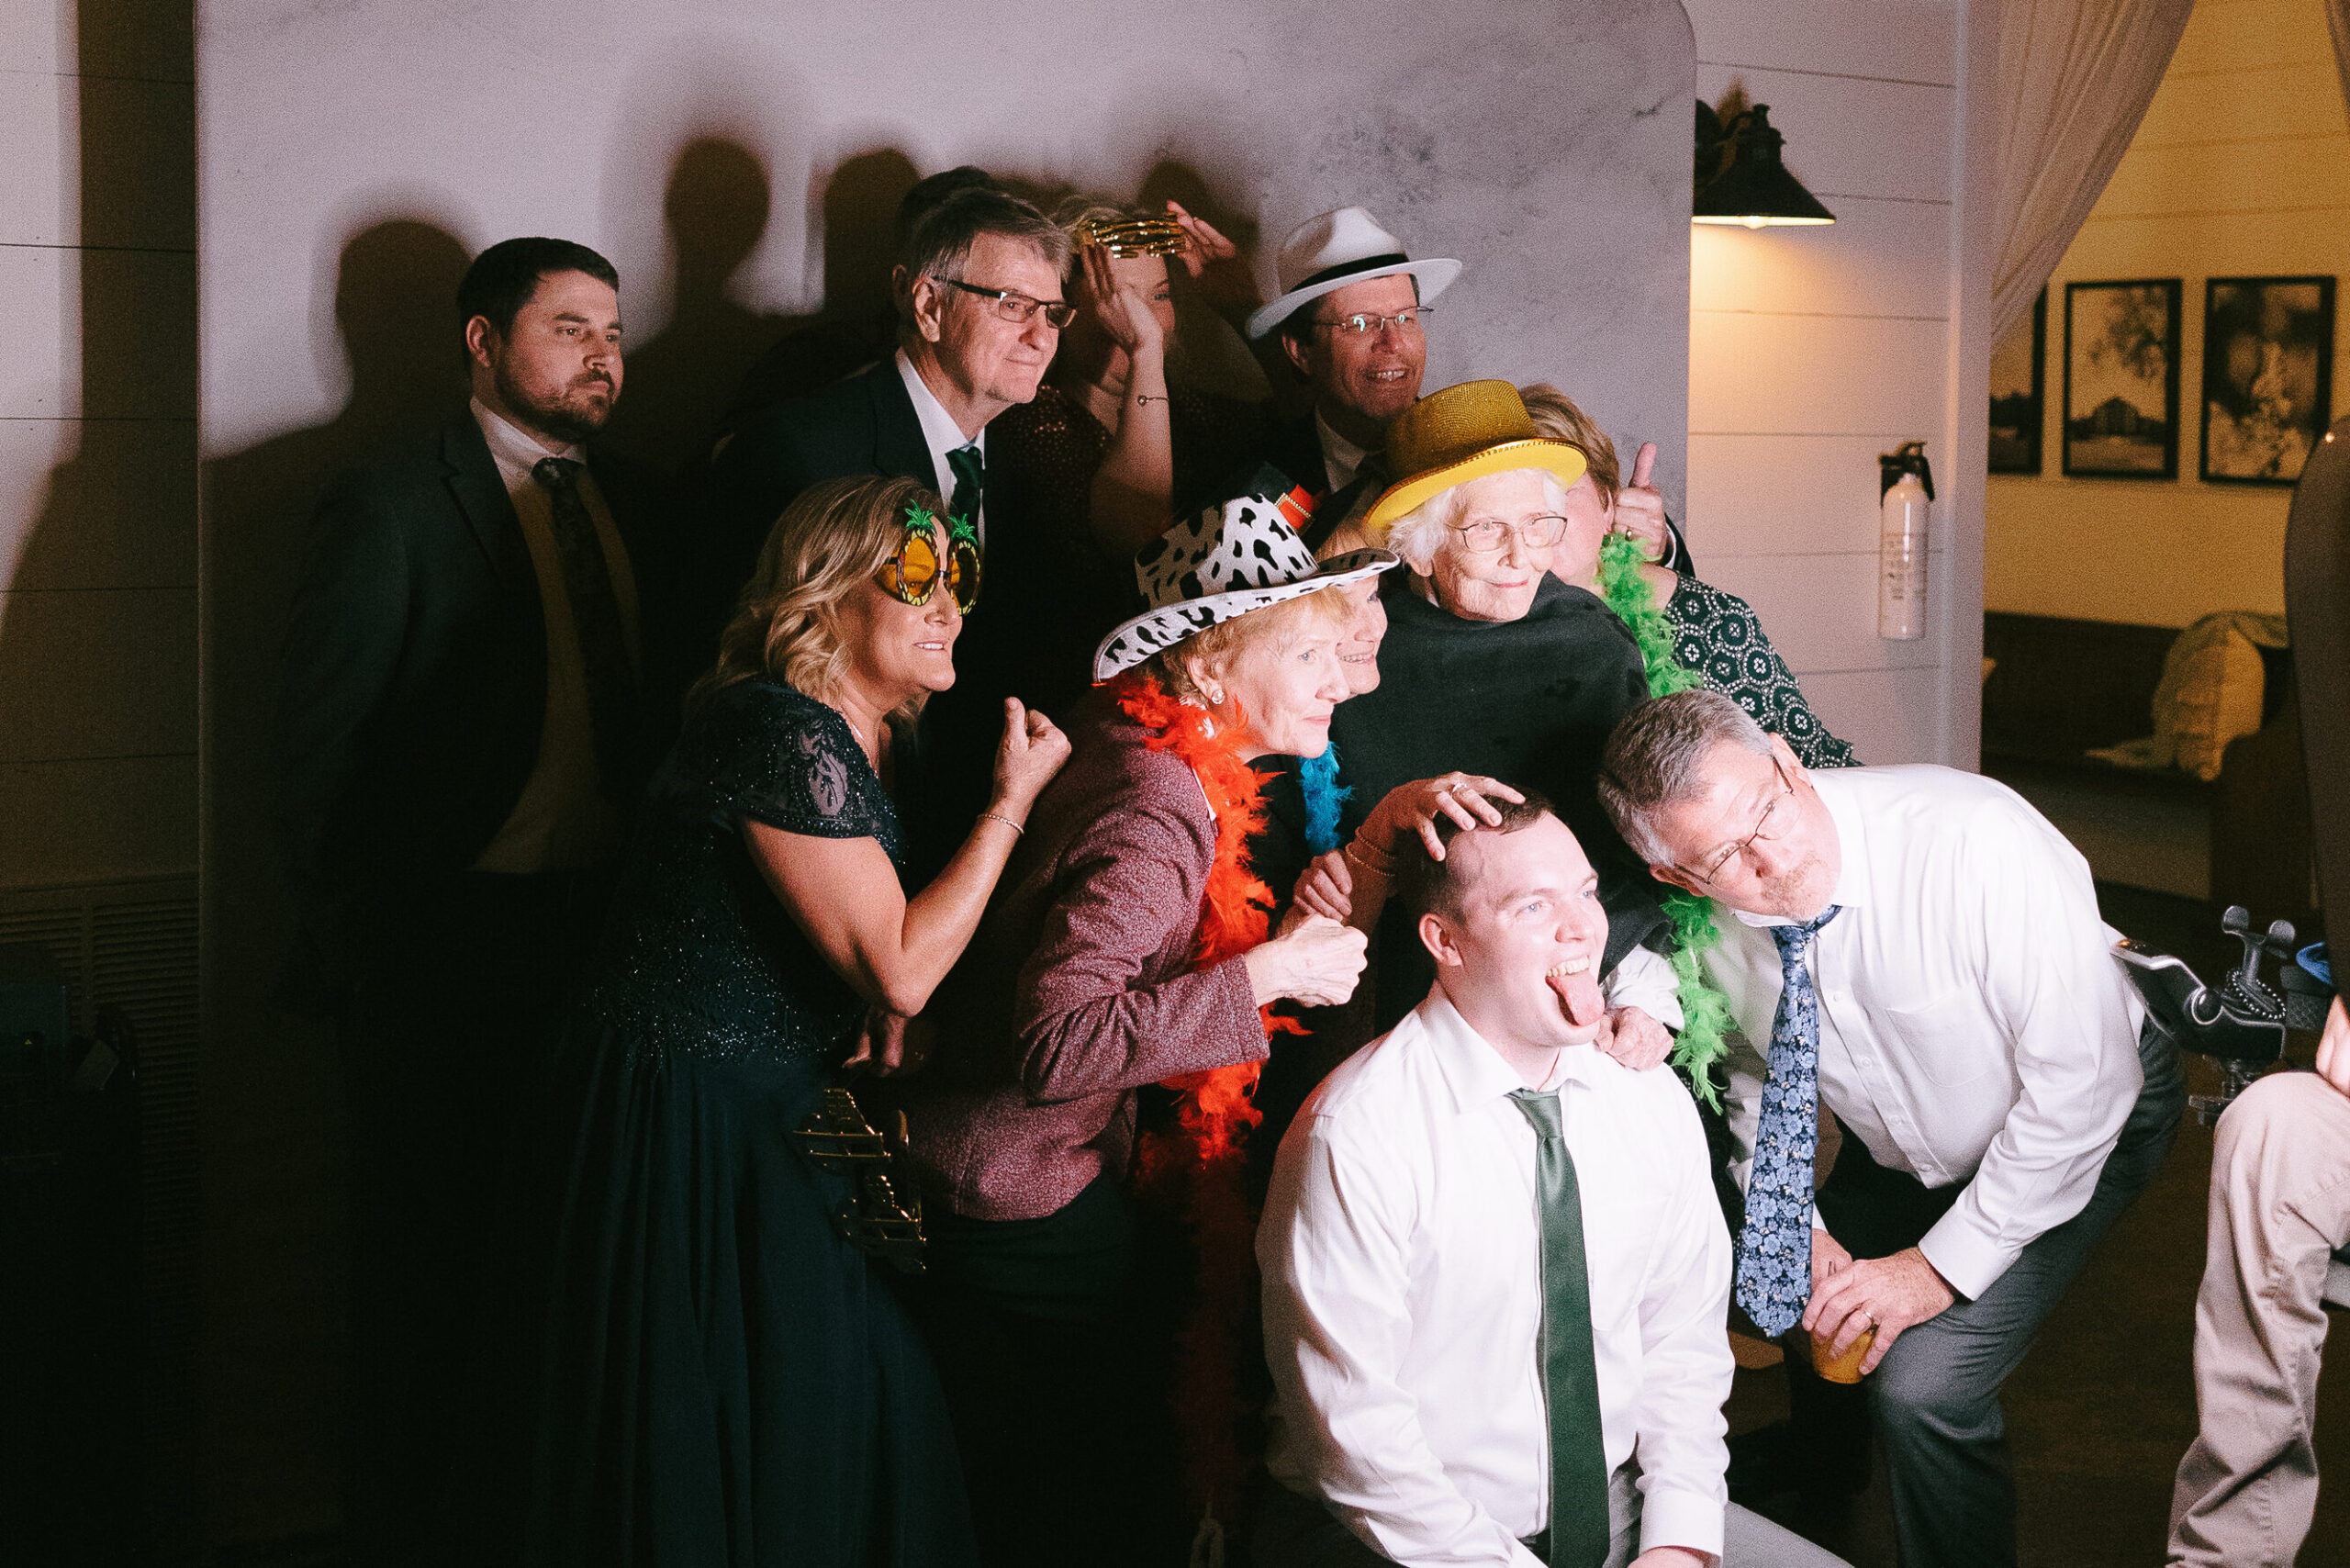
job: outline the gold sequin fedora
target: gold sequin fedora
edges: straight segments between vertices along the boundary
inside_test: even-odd
[[[1539,437],[1515,386],[1503,380],[1478,380],[1458,384],[1426,396],[1392,421],[1383,448],[1389,473],[1401,476],[1375,500],[1361,525],[1373,543],[1383,543],[1387,526],[1442,491],[1481,476],[1519,469],[1540,469],[1552,474],[1563,487],[1572,487],[1587,470],[1587,459],[1575,446]]]

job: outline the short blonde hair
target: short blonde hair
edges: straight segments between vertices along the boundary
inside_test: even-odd
[[[1341,625],[1350,619],[1352,610],[1343,596],[1323,587],[1284,601],[1214,624],[1157,653],[1142,666],[1143,673],[1155,677],[1172,696],[1205,702],[1204,696],[1192,678],[1184,662],[1193,658],[1228,663],[1251,644],[1296,636],[1317,621]]]
[[[1588,473],[1604,498],[1612,502],[1621,487],[1621,473],[1617,454],[1609,437],[1565,394],[1549,383],[1536,382],[1519,388],[1521,398],[1539,436],[1572,446],[1585,456]]]
[[[1456,521],[1465,506],[1461,492],[1475,479],[1438,491],[1412,510],[1388,522],[1381,544],[1400,557],[1406,567],[1425,577],[1445,541],[1445,531]],[[1556,510],[1563,512],[1567,494],[1555,475],[1547,469],[1500,470],[1504,473],[1524,471],[1539,473],[1543,481],[1546,501]]]
[[[734,614],[721,636],[717,664],[697,681],[687,701],[694,707],[743,680],[762,678],[779,680],[821,701],[835,703],[847,676],[848,655],[840,638],[837,605],[850,590],[877,573],[904,541],[908,509],[917,505],[935,514],[942,510],[936,493],[913,479],[856,476],[822,481],[800,493],[786,507],[767,536],[752,576],[741,592]],[[917,696],[901,710],[907,718],[919,713],[924,699]]]

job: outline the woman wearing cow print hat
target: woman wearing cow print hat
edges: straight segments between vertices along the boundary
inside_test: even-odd
[[[1236,1498],[1214,1495],[1213,1459],[1185,1451],[1188,1499],[1173,1496],[1171,1466],[1138,1458],[1168,1447],[1167,1320],[1142,1306],[1132,1188],[1148,1210],[1190,1215],[1240,1191],[1234,1156],[1269,1038],[1261,1010],[1281,999],[1327,1005],[1349,997],[1364,965],[1363,935],[1326,918],[1302,919],[1269,941],[1266,889],[1250,874],[1243,846],[1261,817],[1252,756],[1321,753],[1335,706],[1348,694],[1337,647],[1351,607],[1337,588],[1393,567],[1396,557],[1374,549],[1318,565],[1282,513],[1298,504],[1271,495],[1237,498],[1170,530],[1136,559],[1146,612],[1115,628],[1096,654],[1091,712],[1072,724],[1072,760],[1038,802],[979,934],[932,1007],[946,1036],[904,1100],[913,1156],[924,1173],[934,1345],[958,1422],[984,1548],[994,1561],[1098,1562],[1102,1542],[1166,1540],[1210,1507],[1227,1519]],[[1175,1105],[1137,1133],[1138,1092],[1159,1083],[1175,1091]],[[1192,1391],[1236,1368],[1178,1368]]]

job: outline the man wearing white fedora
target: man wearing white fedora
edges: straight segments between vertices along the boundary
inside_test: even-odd
[[[1335,493],[1351,485],[1367,456],[1380,452],[1388,423],[1418,398],[1427,356],[1422,314],[1460,272],[1460,262],[1447,258],[1411,259],[1401,242],[1361,207],[1345,207],[1311,218],[1290,233],[1275,257],[1280,296],[1250,315],[1247,330],[1253,341],[1277,333],[1282,353],[1313,386],[1314,409],[1277,432],[1270,456],[1289,476],[1310,489]]]
[[[1294,481],[1326,497],[1304,535],[1318,550],[1336,529],[1391,482],[1381,450],[1393,420],[1418,399],[1427,364],[1426,318],[1431,302],[1459,276],[1462,263],[1451,258],[1412,259],[1400,241],[1361,207],[1344,207],[1311,218],[1291,231],[1276,253],[1278,297],[1248,316],[1246,330],[1253,342],[1276,334],[1281,353],[1311,386],[1315,406],[1307,415],[1275,429],[1264,455]],[[1645,472],[1618,497],[1618,517],[1662,566],[1694,576],[1684,540],[1645,480]]]

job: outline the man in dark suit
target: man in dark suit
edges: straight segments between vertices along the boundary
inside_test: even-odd
[[[693,573],[693,628],[698,646],[712,647],[777,517],[800,491],[822,479],[867,474],[915,478],[934,487],[955,515],[973,518],[981,540],[987,589],[957,647],[957,683],[929,704],[923,731],[936,823],[941,836],[952,839],[984,801],[987,777],[1008,690],[1000,645],[1022,616],[1019,585],[1039,576],[1021,566],[1024,542],[1009,528],[990,532],[986,480],[986,427],[1001,411],[1033,399],[1070,313],[1061,289],[1070,243],[1063,231],[1028,203],[990,185],[957,189],[920,217],[902,257],[904,315],[895,354],[822,391],[782,402],[749,416],[712,465],[706,538]]]
[[[616,273],[596,252],[561,240],[521,238],[493,246],[473,263],[458,291],[473,391],[470,406],[418,445],[338,480],[320,508],[286,640],[278,711],[277,830],[298,922],[289,994],[337,1014],[351,1114],[354,1297],[354,1465],[349,1524],[354,1562],[414,1562],[440,1489],[433,1456],[450,1441],[498,1170],[544,1029],[591,948],[628,823],[675,700],[649,689],[673,550],[656,484],[589,444],[606,422],[623,380]]]

